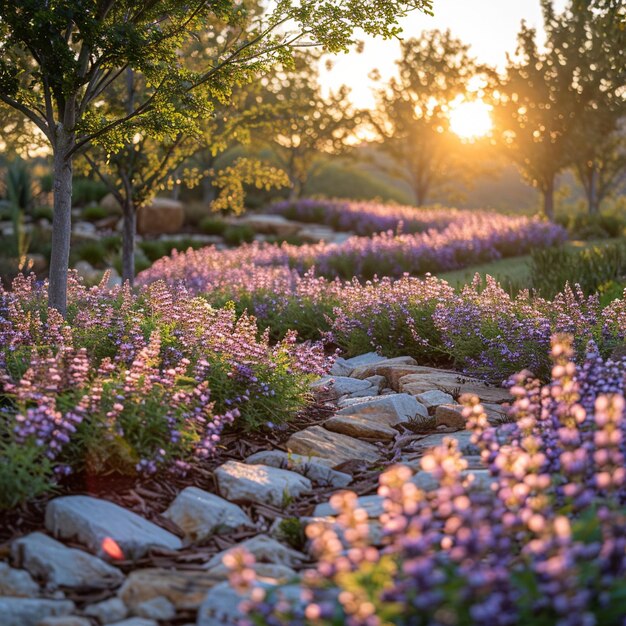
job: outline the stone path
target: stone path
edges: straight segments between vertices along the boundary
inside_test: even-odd
[[[354,477],[364,466],[375,477],[394,456],[418,471],[412,479],[422,490],[436,489],[436,479],[419,469],[419,459],[448,435],[457,439],[477,489],[490,489],[491,478],[474,451],[457,399],[461,393],[476,393],[485,404],[490,419],[504,420],[509,391],[452,372],[420,366],[410,357],[386,359],[372,353],[349,359],[338,359],[330,375],[312,384],[312,393],[336,407],[333,417],[291,435],[284,450],[263,450],[240,462],[229,460],[214,471],[217,494],[194,487],[184,488],[161,515],[171,526],[170,531],[110,502],[83,495],[57,497],[48,503],[45,518],[45,532],[35,532],[13,541],[7,554],[0,554],[0,623],[4,626],[140,626],[177,625],[220,626],[237,623],[237,598],[227,581],[228,570],[222,559],[232,547],[177,568],[142,566],[147,554],[176,554],[197,545],[199,555],[204,541],[247,530],[251,536],[239,544],[256,556],[255,570],[264,585],[291,583],[287,592],[298,596],[298,571],[311,565],[312,555],[293,549],[293,534],[314,517],[333,523],[335,512],[328,501],[332,492],[355,487]],[[250,517],[250,505],[285,512],[295,502],[310,502],[310,517],[278,516],[269,527],[260,516]],[[374,540],[382,504],[372,481],[357,502],[367,511]],[[99,601],[72,601],[66,597],[97,591],[101,594]],[[120,569],[120,561],[138,564]]]

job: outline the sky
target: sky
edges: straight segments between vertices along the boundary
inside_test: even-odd
[[[471,51],[480,61],[501,67],[506,63],[506,52],[514,52],[516,45],[516,37],[522,19],[541,33],[542,16],[539,0],[433,0],[434,17],[415,12],[401,21],[404,38],[417,37],[424,29],[451,29],[452,34],[471,46]],[[371,91],[372,82],[367,77],[374,68],[379,69],[383,78],[387,78],[394,74],[394,62],[399,54],[399,43],[394,40],[380,40],[364,37],[365,47],[363,53],[352,52],[334,57],[334,68],[329,72],[323,69],[321,79],[324,87],[333,89],[345,83],[351,88],[353,102],[360,107],[371,107],[375,103]],[[565,0],[556,0],[555,6],[559,11],[565,4]]]

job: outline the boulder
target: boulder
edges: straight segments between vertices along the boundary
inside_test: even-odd
[[[45,619],[51,617],[68,616],[75,612],[75,606],[73,602],[66,600],[61,600],[39,599],[16,597],[0,597],[0,617],[2,626],[37,626]]]
[[[274,539],[266,535],[258,535],[258,536],[248,539],[240,543],[236,546],[222,551],[216,554],[209,560],[205,566],[206,569],[211,570],[216,567],[222,565],[224,557],[229,554],[234,550],[243,549],[254,556],[257,563],[269,563],[286,566],[291,568],[301,566],[303,562],[307,560],[304,555],[290,548],[285,546]]]
[[[220,493],[231,502],[255,502],[261,504],[268,504],[278,507],[285,507],[291,499],[310,491],[312,487],[311,481],[295,472],[264,465],[249,465],[233,461],[229,461],[215,470],[215,475]]]
[[[132,571],[118,593],[119,597],[133,613],[139,605],[156,598],[165,598],[180,610],[197,610],[209,590],[220,581],[206,571],[186,570],[176,570],[160,568],[151,568]]]
[[[356,367],[351,374],[354,378],[363,379],[376,375],[387,376],[388,371],[397,367],[417,366],[417,361],[411,357],[407,356],[401,356],[388,359],[378,362],[364,364]]]
[[[334,362],[330,370],[330,375],[335,376],[341,376],[346,377],[350,376],[354,368],[344,358],[338,357]]]
[[[88,616],[93,617],[102,624],[116,623],[121,620],[127,617],[128,613],[128,609],[119,597],[114,597],[86,607],[83,612]]]
[[[121,571],[98,558],[81,550],[70,548],[40,532],[34,532],[13,542],[12,547],[12,554],[14,561],[34,576],[42,580],[50,587],[85,588],[104,589],[118,586],[124,581],[124,576]]]
[[[190,542],[198,542],[206,539],[215,533],[228,532],[234,531],[243,527],[254,528],[254,523],[240,507],[217,496],[195,487],[186,487],[176,498],[163,515],[175,523],[185,534],[185,538]]]
[[[463,406],[458,404],[443,404],[436,407],[435,413],[436,425],[439,426],[446,426],[452,428],[464,429],[466,426],[466,420],[463,414]]]
[[[325,429],[348,436],[389,441],[393,440],[399,432],[387,424],[385,415],[379,416],[369,416],[365,417],[357,415],[337,415],[322,423]]]
[[[0,596],[22,597],[33,598],[39,595],[39,587],[28,572],[22,569],[14,569],[4,562],[0,562]]]
[[[288,220],[284,217],[279,215],[263,214],[252,214],[245,215],[237,220],[237,223],[250,226],[256,233],[267,235],[284,236],[284,237],[297,234],[301,229],[301,224]]]
[[[132,512],[110,502],[87,496],[78,495],[55,498],[47,504],[45,520],[47,530],[56,537],[63,539],[75,539],[86,546],[93,552],[101,556],[106,554],[106,542],[113,540],[121,550],[125,558],[140,558],[152,548],[163,548],[167,550],[179,550],[183,545],[178,537]]]
[[[375,352],[370,352],[364,354],[353,357],[345,360],[349,367],[352,367],[354,371],[354,369],[362,366],[369,365],[376,363],[380,363],[389,359],[379,355]]]
[[[361,496],[357,498],[357,503],[356,508],[362,509],[366,511],[368,515],[368,518],[378,518],[384,511],[383,502],[384,504],[384,498],[378,495],[370,495],[368,496]],[[319,504],[315,507],[313,515],[315,517],[322,517],[335,516],[339,513],[329,502]]]
[[[452,433],[439,433],[428,435],[412,444],[412,450],[423,453],[441,445],[446,438],[454,439],[457,443],[458,448],[463,455],[475,455],[479,453],[478,447],[471,443],[472,433],[468,430]]]
[[[325,486],[330,486],[339,488],[347,486],[352,480],[351,475],[331,469],[332,462],[318,457],[307,457],[296,454],[290,454],[277,450],[270,450],[257,452],[245,459],[247,464],[259,464],[294,471],[304,476],[315,483]]]
[[[348,436],[332,432],[320,426],[313,426],[293,434],[285,445],[289,451],[297,454],[317,456],[332,460],[335,467],[347,461],[360,460],[373,463],[379,459],[378,449],[373,445]]]
[[[376,395],[378,391],[370,381],[358,380],[350,377],[336,376],[326,376],[311,383],[311,390],[315,393],[330,399],[337,399],[344,396],[357,397]]]
[[[472,491],[487,492],[491,491],[493,485],[497,485],[497,479],[493,477],[487,469],[473,469],[471,470],[465,470],[460,473],[461,479],[469,479],[470,484],[469,489]],[[419,471],[411,478],[411,482],[423,491],[428,492],[436,490],[439,486],[439,481],[429,472]]]
[[[416,398],[420,402],[426,407],[431,415],[435,413],[436,408],[441,405],[450,405],[454,404],[454,400],[453,396],[438,389],[433,389],[417,395]]]
[[[184,206],[179,202],[171,199],[158,197],[153,199],[150,203],[139,208],[137,212],[137,232],[142,235],[150,235],[173,234],[179,232],[183,225],[184,221]]]
[[[166,621],[174,619],[176,615],[176,608],[166,597],[156,597],[137,605],[134,610],[137,616],[149,619],[164,621]]]
[[[364,417],[375,416],[378,421],[385,419],[387,424],[391,426],[412,420],[428,418],[428,410],[410,394],[390,394],[389,395],[379,396],[363,399],[356,399],[350,402],[344,402],[336,415],[358,415]]]

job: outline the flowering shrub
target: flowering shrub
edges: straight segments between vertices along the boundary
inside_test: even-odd
[[[157,282],[136,295],[123,287],[108,291],[103,285],[88,289],[73,278],[70,284],[68,318],[64,321],[55,311],[46,309],[45,286],[37,285],[32,278],[17,277],[11,292],[0,291],[0,412],[0,506],[6,506],[45,490],[55,475],[77,471],[155,472],[162,466],[185,472],[191,458],[203,458],[213,453],[224,427],[236,420],[248,428],[287,420],[307,402],[309,381],[326,372],[330,364],[319,344],[297,344],[295,333],[288,333],[283,340],[271,346],[268,333],[260,334],[254,319],[247,315],[238,316],[232,307],[214,309],[205,300]]]
[[[571,341],[560,337],[552,346],[552,382],[544,387],[525,371],[514,378],[512,415],[516,422],[498,429],[492,428],[476,398],[465,398],[465,416],[494,482],[490,490],[478,488],[452,438],[422,458],[420,471],[430,473],[439,486],[431,492],[422,492],[407,466],[395,466],[381,476],[378,494],[384,498],[384,512],[380,518],[383,536],[382,546],[373,545],[368,536],[367,512],[357,509],[355,493],[345,492],[333,496],[332,503],[339,513],[336,527],[321,522],[310,525],[306,532],[319,559],[318,568],[304,573],[302,598],[293,602],[293,585],[284,593],[258,586],[244,605],[251,624],[278,625],[338,625],[473,626],[484,621],[503,626],[529,624],[569,626],[622,625],[626,616],[626,525],[625,412],[626,360],[605,363],[595,356],[580,370],[572,362]],[[242,591],[250,589],[253,558],[243,554],[230,562],[234,581]]]
[[[366,236],[381,232],[398,230],[409,233],[421,232],[432,229],[441,230],[458,219],[463,219],[465,212],[454,209],[443,208],[427,209],[408,206],[384,204],[370,201],[330,200],[306,198],[293,201],[282,201],[268,207],[268,212],[278,214],[293,220],[310,223],[323,223],[338,231],[351,231],[358,235]]]
[[[322,243],[299,246],[287,244],[260,245],[256,243],[225,251],[210,247],[195,251],[191,250],[158,261],[141,275],[144,282],[157,279],[182,280],[189,288],[207,291],[216,282],[222,282],[226,270],[248,271],[250,267],[271,266],[296,269],[301,274],[314,266],[318,275],[329,277],[358,278],[368,279],[377,276],[399,277],[406,273],[418,275],[430,272],[451,270],[494,259],[527,253],[530,249],[551,246],[564,240],[566,232],[560,227],[534,219],[477,212],[453,212],[447,226],[441,231],[431,229],[421,234],[396,234],[385,232],[368,237],[351,237],[343,243]]]

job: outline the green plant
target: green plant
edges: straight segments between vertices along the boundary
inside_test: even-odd
[[[248,225],[231,225],[225,229],[222,235],[226,244],[232,246],[238,246],[244,243],[251,243],[254,239],[255,233],[252,227]]]
[[[53,216],[53,211],[52,207],[48,206],[37,206],[33,211],[33,218],[37,220],[44,219],[51,223]]]
[[[97,205],[92,204],[85,207],[82,212],[82,216],[84,220],[91,221],[97,221],[106,217],[110,214],[104,207]]]
[[[531,285],[541,296],[551,298],[563,289],[567,282],[571,285],[579,284],[586,296],[596,292],[605,285],[605,293],[609,292],[608,285],[612,283],[617,284],[626,281],[626,244],[622,243],[605,246],[597,246],[587,249],[576,251],[562,247],[551,248],[533,251],[531,255]]]
[[[277,533],[279,539],[287,544],[294,549],[300,551],[304,550],[306,542],[306,536],[305,531],[306,525],[298,518],[286,518],[281,520],[278,526]]]
[[[74,256],[78,259],[86,261],[94,266],[99,266],[105,263],[107,255],[107,250],[101,242],[97,241],[84,241],[75,247]]]
[[[222,235],[229,225],[222,219],[218,217],[212,216],[205,216],[200,220],[199,225],[199,229],[204,233],[208,235]]]
[[[83,206],[92,203],[97,203],[108,193],[108,188],[100,181],[84,178],[76,178],[73,183],[72,199],[74,204],[77,206]]]

